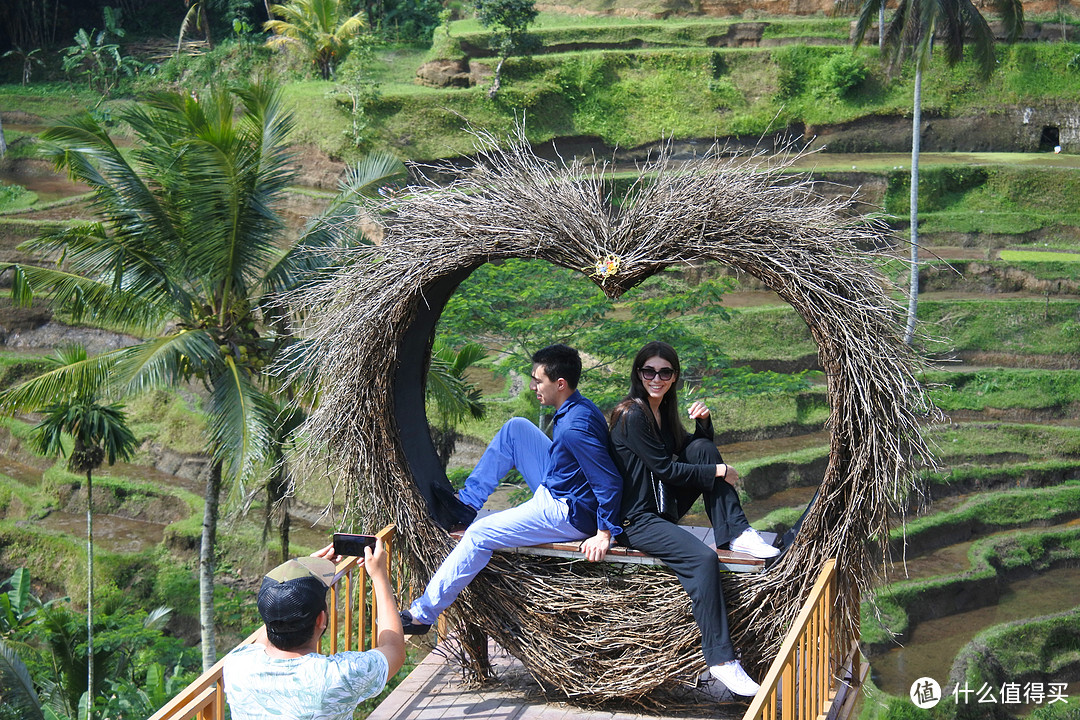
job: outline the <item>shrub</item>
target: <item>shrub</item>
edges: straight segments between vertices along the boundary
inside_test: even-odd
[[[811,48],[799,45],[793,45],[780,48],[772,55],[779,68],[777,96],[782,99],[793,98],[801,94],[807,89],[813,70],[817,65],[815,53]]]
[[[843,97],[859,87],[867,77],[868,71],[862,58],[852,53],[842,52],[834,55],[821,66],[820,77],[819,94]]]

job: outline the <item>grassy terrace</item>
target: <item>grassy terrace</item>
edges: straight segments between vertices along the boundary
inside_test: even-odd
[[[870,602],[864,600],[862,612],[862,636],[865,644],[883,649],[892,644],[892,633],[901,641],[910,632],[911,626],[921,620],[945,616],[964,609],[994,604],[1011,577],[1027,575],[1059,564],[1074,563],[1080,558],[1080,529],[1070,528],[1062,530],[1035,529],[982,539],[972,545],[968,554],[970,568],[966,571],[922,580],[894,582],[881,588]]]

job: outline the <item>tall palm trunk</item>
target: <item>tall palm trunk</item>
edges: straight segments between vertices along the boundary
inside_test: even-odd
[[[883,0],[879,7],[879,51],[884,51],[885,21],[885,0]]]
[[[222,482],[222,461],[215,461],[206,483],[204,513],[200,551],[200,625],[202,649],[203,670],[209,669],[217,660],[216,651],[214,621],[214,584],[216,533],[219,511],[220,494]]]
[[[285,467],[279,465],[267,484],[267,502],[264,515],[263,542],[268,545],[269,534],[276,518],[279,543],[280,559],[275,564],[286,562],[289,558],[289,525],[290,521],[289,500],[285,497],[290,483]]]
[[[912,156],[910,186],[910,272],[909,297],[905,343],[912,345],[915,332],[919,287],[918,244],[918,189],[919,177],[918,168],[920,148],[921,124],[921,63],[916,62],[916,67],[914,89],[912,139]]]
[[[93,536],[93,519],[92,500],[93,496],[92,481],[92,470],[86,470],[87,490],[86,520],[87,532],[87,651],[88,655],[87,674],[87,693],[88,697],[87,710],[87,720],[93,720],[93,714],[95,694],[94,676],[93,609],[94,592],[93,559],[94,555]]]
[[[493,82],[487,93],[489,99],[494,99],[499,91],[501,84],[501,73],[506,57],[501,55],[495,69]]]

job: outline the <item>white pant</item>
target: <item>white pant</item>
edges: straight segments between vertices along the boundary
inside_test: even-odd
[[[451,605],[460,593],[488,562],[494,550],[581,539],[587,536],[568,522],[568,507],[565,501],[554,499],[545,485],[539,485],[531,499],[519,506],[486,516],[470,525],[455,548],[442,563],[429,582],[423,594],[411,604],[409,611],[415,621],[424,624],[433,624],[441,612]]]

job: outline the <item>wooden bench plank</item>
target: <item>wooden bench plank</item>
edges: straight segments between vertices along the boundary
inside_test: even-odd
[[[580,548],[581,541],[550,543],[507,549],[499,552],[511,554],[533,555],[574,559],[583,559]],[[721,565],[730,572],[751,573],[760,573],[765,571],[766,561],[744,553],[739,553],[726,550],[717,550]],[[663,565],[663,562],[642,552],[619,545],[615,545],[610,549],[605,558],[606,562],[649,565]],[[680,526],[708,546],[715,549],[713,539],[712,528],[695,526]],[[770,543],[775,540],[775,533],[761,533],[765,542]],[[477,518],[492,514],[490,510],[483,510],[478,513]],[[451,533],[454,538],[460,540],[464,530]]]

